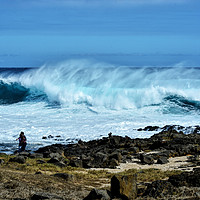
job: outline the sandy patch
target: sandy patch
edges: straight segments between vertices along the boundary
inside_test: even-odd
[[[89,170],[105,170],[109,172],[116,173],[118,173],[126,170],[133,169],[139,169],[137,170],[144,169],[151,169],[149,168],[159,169],[164,171],[171,170],[179,170],[190,171],[193,169],[192,165],[193,164],[188,162],[188,156],[180,156],[182,157],[178,157],[168,158],[169,162],[165,164],[155,164],[149,165],[145,164],[145,165],[140,163],[140,160],[136,159],[133,159],[131,163],[120,163],[120,164],[116,169],[102,168],[93,168]]]

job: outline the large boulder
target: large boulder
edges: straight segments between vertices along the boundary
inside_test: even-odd
[[[52,157],[51,154],[54,153],[60,154],[60,155],[64,152],[65,146],[60,144],[54,144],[52,145],[39,148],[36,152],[35,150],[35,153],[39,153],[43,154],[43,157],[48,158]]]
[[[77,167],[82,168],[83,166],[83,161],[79,159],[72,159],[74,160],[70,160],[69,165],[69,166],[73,167]],[[86,166],[85,168],[87,168]]]
[[[150,164],[148,165],[153,164],[154,164],[154,160],[152,156],[143,154],[141,154],[140,157],[141,163],[144,164]]]
[[[124,199],[131,200],[135,199],[137,196],[137,178],[136,174],[132,174],[134,175],[128,175],[124,176],[120,175],[114,175],[111,179],[111,193],[112,197],[120,198]]]
[[[16,162],[22,164],[23,164],[27,161],[26,160],[24,156],[17,156],[12,158],[11,159],[10,157],[9,162]]]

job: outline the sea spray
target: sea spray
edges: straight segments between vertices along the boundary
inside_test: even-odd
[[[69,106],[80,104],[86,105],[91,107],[111,109],[118,109],[116,110],[134,108],[139,109],[143,107],[157,105],[167,108],[173,101],[173,106],[180,106],[179,101],[172,99],[187,99],[184,104],[189,104],[192,111],[193,110],[198,110],[198,102],[200,99],[200,81],[199,68],[179,67],[137,67],[115,66],[103,63],[96,63],[86,60],[70,60],[56,65],[45,65],[39,68],[25,71],[19,74],[11,73],[6,77],[4,71],[4,81],[20,84],[25,88],[30,91],[30,97],[32,98],[27,97],[26,100],[41,98],[49,102],[53,102],[65,106]],[[188,106],[183,105],[183,109]],[[188,108],[186,110],[188,113]]]

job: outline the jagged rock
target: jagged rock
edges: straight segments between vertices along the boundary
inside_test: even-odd
[[[137,131],[156,131],[161,127],[157,126],[147,126],[143,129],[141,128],[137,129]]]
[[[17,156],[12,158],[11,159],[10,157],[9,162],[16,162],[22,164],[23,164],[27,161],[26,160],[24,156]]]
[[[169,182],[176,187],[184,186],[193,187],[200,187],[200,168],[196,168],[194,171],[190,172],[184,172],[179,175],[174,175],[169,177]]]
[[[109,200],[111,199],[110,194],[111,193],[107,190],[104,190],[92,189],[90,193],[88,194],[89,195],[82,200]]]
[[[138,147],[130,147],[129,150],[131,152],[134,154],[139,153],[139,151],[140,151]]]
[[[109,155],[109,160],[115,159],[116,160],[119,162],[121,161],[122,157],[121,153],[116,151],[112,153]]]
[[[50,153],[49,156],[51,158],[53,158],[58,160],[62,160],[63,158],[63,156],[59,153]]]
[[[120,165],[119,164],[119,163],[116,159],[112,158],[109,162],[108,167],[113,169],[117,167],[116,166]]]
[[[112,197],[122,198],[123,199],[132,200],[136,198],[137,196],[137,184],[136,180],[137,178],[136,174],[132,174],[134,175],[121,176],[123,175],[114,175],[111,179],[111,193]]]
[[[141,154],[140,157],[141,163],[144,164],[150,164],[148,165],[153,164],[154,164],[154,160],[152,156],[148,155]]]
[[[161,151],[158,153],[157,154],[158,157],[166,157],[167,158],[172,157],[173,154],[174,156],[175,152],[171,150],[164,150],[162,151]]]
[[[103,163],[104,162],[108,159],[108,155],[104,153],[100,152],[97,152],[94,157],[95,161],[99,163]]]
[[[115,165],[121,162],[131,162],[132,156],[136,154],[140,151],[151,150],[155,150],[161,152],[156,154],[146,155],[142,155],[140,159],[142,164],[153,164],[155,160],[159,159],[158,163],[163,163],[168,162],[161,157],[166,157],[166,158],[191,154],[193,155],[198,153],[200,150],[200,134],[189,134],[187,135],[180,131],[185,127],[175,126],[171,126],[167,126],[162,128],[161,132],[147,139],[132,139],[128,137],[124,137],[111,135],[98,140],[94,140],[86,142],[80,140],[77,144],[59,145],[53,145],[46,147],[40,148],[37,152],[42,153],[44,157],[49,158],[55,158],[62,161],[63,150],[65,156],[71,160],[69,165],[74,167],[93,168],[114,168],[113,164],[116,159]],[[158,127],[149,126],[145,129],[152,130],[158,128]]]
[[[121,141],[120,143],[120,141],[122,137],[120,136],[112,136],[108,139],[110,140],[110,145],[115,146],[120,146]]]
[[[35,153],[42,153],[45,158],[49,158],[51,153],[57,153],[62,154],[65,147],[64,145],[59,144],[56,144],[52,145],[44,147],[39,148],[36,152],[35,150]]]
[[[168,157],[160,157],[159,159],[158,157],[157,164],[165,164],[169,162],[167,158]]]
[[[148,185],[146,190],[145,191],[144,196],[147,196],[155,198],[155,199],[159,198],[163,198],[167,195],[165,194],[173,194],[173,186],[170,182],[163,180],[157,180],[159,181],[155,181],[149,184]]]
[[[83,166],[83,161],[79,159],[75,159],[77,160],[71,160],[70,159],[69,166],[74,167],[78,167],[82,168]],[[88,168],[86,166],[83,168]],[[85,165],[86,165],[86,164],[85,163]]]

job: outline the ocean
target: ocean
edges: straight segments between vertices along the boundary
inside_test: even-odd
[[[115,135],[126,136],[133,138],[148,138],[156,132],[154,131],[137,131],[138,128],[143,128],[146,126],[160,126],[171,125],[192,126],[199,125],[200,113],[200,67],[183,66],[179,64],[172,66],[130,66],[104,63],[78,59],[76,60],[70,60],[56,64],[48,65],[47,64],[37,68],[0,68],[0,152],[4,152],[9,153],[15,151],[18,147],[18,143],[16,139],[21,131],[24,131],[28,142],[27,149],[34,150],[42,146],[57,143],[66,144],[76,142],[80,139],[86,141],[107,136],[110,131]]]

